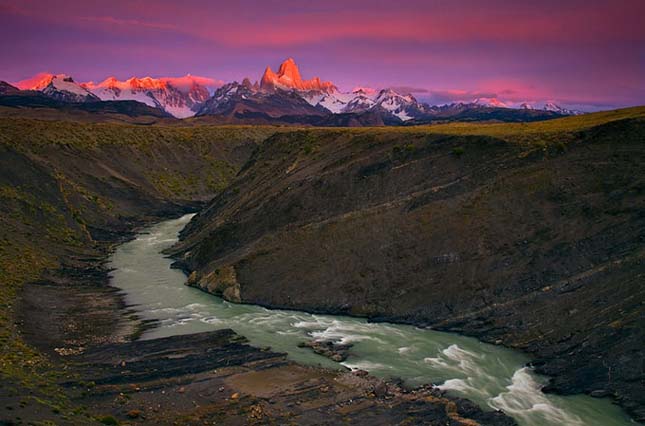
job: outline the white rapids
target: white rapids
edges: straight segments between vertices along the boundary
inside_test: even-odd
[[[409,326],[384,323],[370,323],[363,319],[328,315],[315,315],[298,311],[270,310],[259,306],[234,304],[185,285],[186,277],[182,272],[170,268],[171,261],[160,253],[177,241],[177,234],[190,219],[190,214],[178,219],[170,220],[154,225],[117,249],[111,259],[111,284],[121,289],[127,302],[142,319],[152,321],[154,325],[143,334],[144,339],[230,328],[247,338],[254,346],[269,346],[276,351],[288,353],[290,358],[301,363],[318,364],[332,368],[364,369],[377,376],[403,379],[410,386],[432,383],[453,394],[470,399],[485,409],[499,409],[511,416],[522,426],[623,426],[633,424],[619,408],[608,401],[581,395],[564,397],[540,392],[546,379],[535,374],[526,365],[530,360],[523,354],[501,347],[482,343],[472,338]],[[350,356],[341,365],[296,345],[310,338],[353,345]]]

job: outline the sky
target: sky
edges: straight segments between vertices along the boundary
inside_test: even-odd
[[[265,1],[153,0],[0,0],[0,80],[15,82],[42,72],[71,74],[77,81],[100,81],[111,75],[123,80],[133,76],[163,77],[190,74],[227,82],[248,77],[257,81],[268,64],[275,70],[284,59],[294,57],[304,78],[318,76],[347,91],[357,86],[398,88],[432,104],[494,96],[510,103],[554,101],[566,107],[593,110],[645,104],[645,0],[389,0]]]

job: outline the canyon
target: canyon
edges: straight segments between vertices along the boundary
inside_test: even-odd
[[[2,401],[12,419],[33,416],[66,424],[107,420],[109,415],[125,423],[141,415],[137,403],[160,423],[182,420],[189,424],[213,420],[244,421],[273,400],[287,418],[293,410],[303,424],[321,414],[312,408],[329,391],[356,402],[382,384],[353,378],[357,375],[304,368],[265,348],[253,348],[229,331],[144,342],[136,340],[148,327],[108,284],[107,256],[144,225],[198,211],[170,252],[188,274],[187,283],[236,302],[325,313],[345,314],[461,333],[531,354],[536,370],[553,378],[544,390],[566,394],[586,393],[598,397],[611,397],[639,421],[643,420],[642,373],[636,366],[642,358],[642,245],[643,107],[527,124],[451,124],[414,127],[342,129],[263,126],[217,126],[161,119],[137,124],[141,117],[118,116],[120,122],[90,122],[92,114],[35,120],[7,108],[0,119],[0,159],[2,306]],[[414,407],[438,422],[449,418],[460,424],[513,424],[505,415],[487,413],[429,388],[413,396],[403,389],[390,394],[401,411],[387,412],[387,393],[366,405],[355,405],[356,420],[369,421],[364,406],[377,406],[378,416],[402,416]],[[253,378],[265,370],[269,381],[286,375],[294,378],[281,392],[267,396]],[[211,395],[211,405],[197,409],[189,403],[205,389],[188,384],[202,380],[224,390]],[[152,411],[149,407],[168,403],[162,390],[176,395],[182,409]],[[189,364],[198,370],[191,376],[183,368]],[[313,403],[294,409],[296,401]],[[346,390],[335,387],[340,376]]]
[[[642,361],[643,243],[643,127],[642,107],[617,115],[583,116],[527,125],[440,126],[389,131],[308,130],[274,135],[262,144],[231,185],[196,216],[181,233],[181,242],[171,251],[189,275],[188,284],[236,302],[259,304],[267,307],[363,316],[375,321],[399,322],[466,334],[534,354],[537,371],[554,377],[546,389],[560,392],[612,395],[637,418],[643,420],[642,373],[636,366]]]

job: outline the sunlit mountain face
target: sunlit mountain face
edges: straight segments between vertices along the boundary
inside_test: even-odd
[[[16,82],[40,72],[66,73],[79,82],[101,82],[111,75],[123,83],[132,77],[185,75],[206,76],[224,83],[250,77],[253,81],[270,65],[258,83],[263,87],[331,91],[333,85],[341,92],[352,92],[353,87],[389,88],[432,105],[498,99],[499,105],[516,108],[525,103],[541,110],[550,101],[565,109],[595,110],[642,104],[645,100],[644,83],[645,31],[642,24],[645,3],[639,0],[624,0],[519,2],[507,0],[494,0],[485,6],[474,0],[408,0],[403,2],[330,0],[314,5],[287,0],[276,4],[245,0],[230,3],[190,0],[183,3],[117,0],[79,5],[75,1],[3,0],[0,4],[0,43],[5,60],[0,70],[0,81]],[[291,56],[300,64],[300,75],[294,73],[293,64],[278,65]],[[193,108],[188,100],[184,104],[172,102],[174,108],[184,108],[185,113]]]
[[[134,77],[121,81],[114,77],[109,77],[99,83],[89,82],[78,83],[70,76],[63,74],[55,75],[47,73],[39,73],[33,77],[17,82],[14,86],[20,89],[39,91],[56,99],[73,102],[98,101],[136,101],[165,111],[175,117],[182,118],[193,116],[201,106],[211,95],[210,90],[220,84],[214,80],[203,77],[187,75],[183,77],[141,78]]]
[[[334,83],[321,81],[319,77],[315,77],[310,80],[303,80],[298,67],[293,58],[289,58],[281,64],[277,73],[273,72],[270,66],[267,67],[260,81],[260,88],[264,90],[273,90],[277,88],[284,89],[291,89],[303,91],[314,91],[328,93],[332,93],[338,90]]]
[[[537,106],[525,102],[518,106],[510,102],[504,102],[495,97],[482,97],[437,105],[432,105],[418,100],[406,87],[382,88],[357,87],[350,91],[343,91],[334,83],[315,77],[304,79],[294,58],[288,58],[279,65],[277,73],[268,65],[260,78],[254,82],[245,77],[240,84],[236,81],[225,83],[204,77],[188,75],[181,77],[132,77],[126,80],[120,80],[113,76],[96,83],[91,81],[79,83],[66,74],[55,74],[41,73],[14,84],[16,88],[40,93],[58,101],[76,103],[108,101],[135,101],[160,110],[177,118],[208,115],[249,119],[248,113],[263,115],[270,120],[285,116],[310,116],[317,117],[333,114],[369,115],[370,119],[361,121],[364,125],[418,123],[434,121],[441,119],[498,119],[504,121],[528,121],[580,113],[549,102]],[[502,110],[516,109],[521,112],[509,115]],[[326,124],[321,122],[304,119],[309,124]],[[493,116],[485,115],[495,112]]]

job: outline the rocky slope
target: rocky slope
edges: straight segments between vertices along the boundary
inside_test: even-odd
[[[103,346],[70,358],[83,380],[76,379],[66,386],[83,389],[74,391],[76,401],[93,407],[120,421],[159,425],[311,425],[334,425],[346,423],[357,425],[403,425],[408,424],[470,426],[476,425],[511,426],[516,422],[499,412],[484,412],[469,401],[444,395],[440,390],[430,387],[407,391],[395,383],[387,383],[358,371],[354,373],[302,366],[287,360],[286,355],[248,346],[243,338],[228,329],[209,332]],[[83,384],[88,381],[96,385],[85,391]]]
[[[228,425],[289,423],[306,424],[337,423],[350,420],[355,424],[391,424],[406,421],[422,424],[489,425],[513,425],[513,420],[499,412],[484,412],[469,401],[445,396],[439,389],[429,388],[410,391],[363,374],[304,367],[288,361],[284,355],[246,345],[244,338],[228,330],[131,343],[143,325],[115,289],[109,287],[105,258],[115,244],[130,236],[135,228],[156,219],[176,215],[195,208],[223,189],[264,139],[281,130],[273,127],[174,127],[103,124],[0,118],[0,359],[0,424],[57,424],[61,425],[120,424],[224,424]]]
[[[86,346],[126,338],[135,331],[131,325],[122,329],[130,320],[119,296],[109,289],[103,259],[114,244],[129,235],[133,228],[156,218],[172,216],[196,208],[226,186],[260,141],[276,129],[218,128],[205,126],[195,129],[0,118],[0,379],[1,423],[30,422],[50,421],[57,424],[92,424],[91,420],[77,412],[66,391],[56,384],[70,372],[56,358],[55,348]]]
[[[189,224],[174,252],[183,268],[193,272],[188,283],[234,300],[271,306],[367,316],[374,319],[406,322],[461,332],[533,353],[539,371],[553,376],[549,389],[564,393],[586,392],[596,396],[612,396],[640,421],[645,419],[643,360],[644,250],[645,107],[530,124],[469,126],[461,124],[406,129],[316,130],[277,134],[261,145],[235,181]]]
[[[287,91],[277,88],[270,91],[255,89],[247,79],[240,83],[235,82],[227,84],[218,89],[210,99],[206,101],[196,115],[203,116],[212,115],[233,120],[249,122],[259,118],[264,118],[268,120],[280,120],[287,116],[302,116],[321,117],[327,114],[324,109],[312,106],[295,92]]]
[[[6,82],[2,81],[0,81],[0,95],[4,96],[9,95],[14,95],[19,93],[20,89]]]

